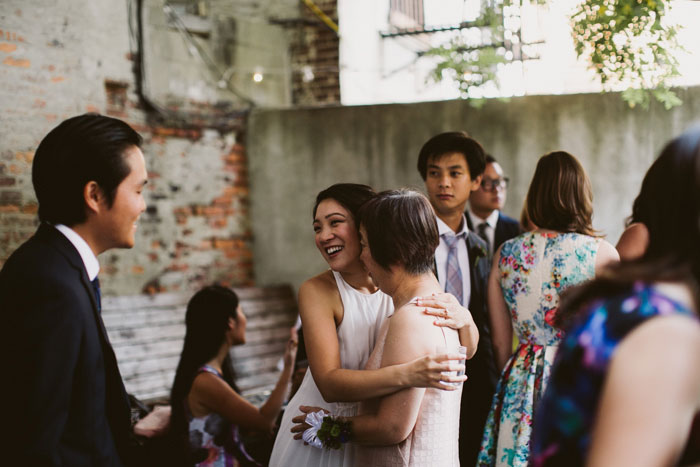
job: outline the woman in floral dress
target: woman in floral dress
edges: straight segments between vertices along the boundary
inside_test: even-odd
[[[527,466],[535,405],[545,388],[554,354],[561,337],[560,331],[552,325],[557,312],[560,293],[568,287],[592,279],[598,269],[620,258],[612,245],[596,236],[591,224],[592,212],[592,193],[589,181],[582,166],[574,156],[562,151],[545,154],[539,161],[527,195],[527,212],[537,228],[505,242],[495,255],[489,282],[488,297],[494,349],[498,365],[502,371],[487,421],[478,461],[479,465]],[[512,349],[513,329],[520,343],[513,354]]]

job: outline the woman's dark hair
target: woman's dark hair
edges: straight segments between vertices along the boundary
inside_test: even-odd
[[[83,222],[86,216],[83,192],[85,185],[91,181],[95,181],[103,191],[108,207],[112,206],[118,187],[131,171],[125,157],[125,150],[132,146],[141,147],[142,137],[126,123],[117,119],[96,114],[85,114],[65,120],[46,135],[37,148],[32,167],[32,181],[39,204],[38,215],[40,220],[72,226]]]
[[[645,176],[640,193],[634,204],[632,221],[644,223],[649,230],[649,247],[640,259],[619,264],[602,272],[596,280],[581,286],[568,289],[562,296],[557,325],[565,327],[582,307],[593,299],[610,297],[629,291],[635,282],[678,282],[686,284],[692,291],[698,308],[698,285],[700,281],[700,127],[695,127],[668,143]]]
[[[627,223],[638,222],[644,224],[649,231],[649,245],[643,257],[649,259],[661,258],[671,253],[683,256],[694,257],[693,261],[697,266],[700,243],[700,226],[698,222],[700,199],[700,127],[695,127],[669,142],[647,172],[642,182],[640,192],[633,204],[632,214]]]
[[[225,340],[225,335],[229,328],[229,319],[233,318],[237,323],[238,319],[237,308],[240,301],[234,291],[226,287],[215,285],[203,288],[194,295],[188,303],[185,317],[186,331],[183,347],[171,392],[170,399],[172,410],[170,433],[184,453],[188,453],[188,424],[184,409],[184,404],[199,368],[216,356]],[[227,355],[222,366],[222,377],[235,391],[239,392],[234,382],[235,376],[231,362],[230,354]]]
[[[368,200],[377,195],[376,192],[368,185],[349,183],[339,183],[333,185],[326,189],[318,193],[313,210],[313,218],[315,218],[318,206],[323,201],[327,199],[335,200],[351,213],[357,226],[358,213],[361,206]]]
[[[445,132],[432,137],[423,145],[419,153],[417,168],[423,180],[426,180],[428,163],[438,159],[447,154],[455,153],[459,153],[463,155],[468,168],[470,176],[472,180],[483,173],[486,165],[485,152],[483,148],[479,142],[472,138],[465,132]]]
[[[365,228],[367,245],[375,262],[386,270],[395,265],[402,265],[408,273],[416,275],[432,271],[434,264],[434,254],[440,240],[434,212],[428,200],[421,194],[412,190],[402,189],[382,192],[365,203],[360,210],[360,224]]]
[[[542,156],[538,162],[533,178],[528,191],[526,200],[527,212],[532,223],[540,228],[548,229],[560,232],[575,232],[596,237],[597,233],[592,227],[592,191],[590,182],[582,166],[574,156],[564,151],[555,151]]]

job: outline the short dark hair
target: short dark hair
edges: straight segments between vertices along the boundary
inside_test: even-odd
[[[437,159],[448,153],[460,153],[464,156],[472,179],[482,174],[486,165],[484,149],[479,142],[472,138],[465,132],[445,132],[432,137],[423,146],[420,151],[418,159],[417,168],[423,180],[426,180],[428,163],[432,160]]]
[[[596,232],[592,227],[592,216],[593,212],[592,201],[593,196],[590,182],[580,162],[572,155],[563,151],[556,151],[544,155],[539,160],[531,183],[528,191],[526,200],[527,212],[531,222],[538,227],[561,232],[575,232],[586,235],[597,236]]]
[[[487,165],[491,163],[497,163],[497,160],[490,154],[486,154],[485,157],[485,165]]]
[[[123,121],[93,113],[89,113],[65,120],[46,135],[37,148],[32,167],[32,181],[39,204],[38,215],[41,221],[72,226],[83,222],[86,218],[85,204],[83,198],[83,189],[88,182],[94,181],[101,187],[110,208],[114,200],[118,185],[130,174],[130,168],[124,156],[125,150],[132,146],[141,147],[142,137]]]
[[[327,199],[332,199],[336,201],[349,211],[353,217],[354,222],[359,226],[358,215],[360,208],[366,201],[377,195],[371,186],[361,184],[349,183],[339,183],[333,185],[326,189],[318,193],[313,210],[313,218],[315,218],[317,209],[320,203]]]
[[[378,265],[388,270],[391,266],[400,265],[410,274],[416,275],[432,271],[434,264],[434,254],[439,242],[439,237],[435,214],[428,200],[417,191],[406,189],[383,191],[360,208],[360,224],[365,228],[367,245],[374,260]]]

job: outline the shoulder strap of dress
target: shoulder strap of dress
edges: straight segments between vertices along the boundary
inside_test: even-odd
[[[209,365],[206,365],[206,364],[197,369],[197,374],[204,372],[207,372],[215,375],[219,377],[219,378],[223,378],[223,376],[215,369]]]

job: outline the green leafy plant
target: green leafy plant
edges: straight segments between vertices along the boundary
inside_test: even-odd
[[[572,15],[573,34],[577,55],[588,57],[590,65],[597,74],[604,88],[608,90],[622,84],[628,88],[621,94],[631,107],[639,105],[647,109],[653,97],[668,109],[682,102],[670,88],[670,79],[679,75],[677,67],[678,63],[672,51],[679,48],[676,38],[677,28],[663,24],[662,19],[668,7],[668,0],[586,0]]]
[[[586,0],[571,14],[572,30],[576,53],[581,57],[585,57],[606,91],[625,88],[621,97],[632,107],[639,106],[647,109],[653,98],[669,109],[683,103],[670,86],[671,79],[678,76],[678,62],[673,53],[680,49],[676,39],[677,27],[664,24],[663,17],[669,7],[669,0]],[[456,83],[463,98],[470,98],[474,93],[469,90],[490,83],[497,85],[497,66],[507,62],[504,46],[468,46],[460,35],[448,43],[430,50],[424,55],[436,57],[438,62],[428,78],[434,81],[450,79]],[[488,4],[473,26],[483,28],[490,28],[492,37],[502,38],[505,33],[503,11],[512,4],[512,0],[504,0]],[[548,0],[537,0],[542,5]]]
[[[507,61],[504,56],[506,50],[502,47],[488,46],[479,48],[469,47],[461,36],[454,39],[447,44],[429,51],[426,55],[438,58],[438,63],[429,76],[432,81],[438,82],[444,79],[450,79],[457,83],[462,98],[470,98],[470,89],[482,86],[490,82],[497,84],[497,66]]]

